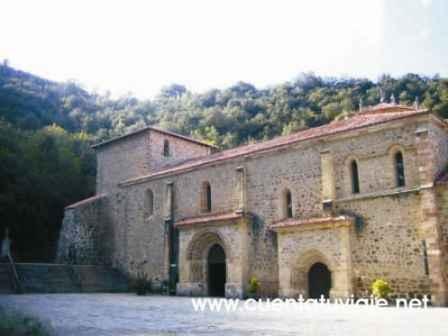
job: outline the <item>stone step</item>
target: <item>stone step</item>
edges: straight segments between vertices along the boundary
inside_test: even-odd
[[[26,293],[58,293],[81,292],[124,292],[128,291],[128,279],[116,270],[109,267],[99,266],[70,265],[58,264],[19,263],[18,263],[16,265],[23,291]]]
[[[18,263],[16,266],[23,289],[25,293],[56,293],[75,292],[79,292],[80,290],[79,284],[73,278],[71,268],[65,265],[39,264],[24,264]]]
[[[80,280],[81,286],[83,292],[124,292],[128,291],[128,282],[126,277],[116,270],[109,268],[97,266],[75,266],[75,271],[78,275]]]
[[[13,289],[13,285],[11,282],[10,269],[8,264],[0,264],[0,293],[3,294],[10,294],[14,292]]]

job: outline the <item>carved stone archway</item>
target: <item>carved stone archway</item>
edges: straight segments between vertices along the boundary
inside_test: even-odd
[[[325,266],[329,272],[330,280],[329,298],[347,298],[352,292],[351,274],[349,274],[349,270],[345,263],[336,263],[330,258],[320,251],[313,249],[304,253],[299,257],[294,270],[291,273],[291,288],[297,293],[301,295],[305,298],[308,298],[310,294],[310,290],[309,277],[312,267],[317,264],[321,264]],[[325,292],[323,296],[328,296]]]
[[[186,250],[186,254],[184,259],[185,267],[184,266],[185,272],[183,282],[186,282],[191,290],[191,295],[197,295],[202,296],[209,295],[209,270],[208,259],[211,247],[218,245],[223,249],[226,259],[226,268],[228,268],[227,260],[229,260],[230,252],[225,241],[217,232],[209,231],[197,232],[192,238]]]
[[[291,287],[304,297],[309,297],[309,284],[308,277],[310,270],[312,266],[319,263],[325,265],[332,274],[334,266],[330,259],[321,252],[315,249],[311,249],[300,255],[296,263],[296,265],[291,275]]]
[[[324,264],[331,276],[331,288],[328,293],[331,299],[338,298],[348,298],[353,294],[352,273],[352,256],[351,239],[353,231],[354,219],[349,216],[320,217],[305,219],[296,219],[281,221],[271,225],[272,229],[278,233],[279,286],[279,295],[283,297],[296,297],[300,295],[306,299],[309,294],[308,276],[311,267],[317,263]]]
[[[217,244],[223,251],[225,262],[221,270],[225,278],[224,285],[221,278],[220,287],[222,296],[222,284],[225,288],[225,296],[229,298],[243,298],[248,281],[248,239],[249,217],[240,212],[230,212],[228,213],[214,214],[184,219],[176,223],[180,235],[179,254],[179,281],[177,285],[177,294],[188,296],[206,296],[210,294],[208,283],[210,249]]]

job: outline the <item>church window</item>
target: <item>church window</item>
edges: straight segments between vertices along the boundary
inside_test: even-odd
[[[151,189],[147,189],[145,195],[145,212],[147,217],[150,217],[152,214],[153,216],[154,208],[154,197],[153,193]]]
[[[293,215],[292,196],[291,191],[287,189],[286,189],[284,193],[284,217],[288,218],[292,218],[293,216]]]
[[[169,141],[165,139],[164,141],[163,148],[163,156],[168,157],[170,156],[170,146]]]
[[[359,179],[358,166],[357,162],[354,160],[353,160],[350,165],[351,175],[352,193],[356,194],[360,192],[360,186]]]
[[[202,212],[211,212],[212,208],[212,202],[211,187],[209,182],[203,182],[202,186],[201,195],[201,206]]]
[[[401,151],[398,151],[394,156],[395,169],[396,181],[396,185],[397,187],[401,187],[405,186],[405,182],[404,165],[403,155]]]

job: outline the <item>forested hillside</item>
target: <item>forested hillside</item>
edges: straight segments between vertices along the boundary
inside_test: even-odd
[[[50,261],[53,257],[64,206],[94,193],[95,160],[90,144],[151,124],[208,141],[222,148],[228,148],[323,124],[357,109],[360,101],[366,106],[378,103],[380,99],[380,88],[386,98],[392,95],[401,103],[412,104],[417,97],[421,104],[432,109],[444,118],[448,118],[448,80],[435,77],[431,78],[410,74],[396,79],[383,75],[377,83],[366,79],[345,79],[323,78],[310,74],[302,74],[293,81],[262,89],[257,88],[250,84],[241,82],[225,89],[198,93],[189,92],[184,86],[176,84],[165,87],[155,99],[140,100],[130,96],[113,99],[108,95],[100,95],[88,92],[76,83],[56,83],[12,68],[5,63],[0,68],[0,230],[10,226],[15,243],[14,252],[18,260],[37,261]]]

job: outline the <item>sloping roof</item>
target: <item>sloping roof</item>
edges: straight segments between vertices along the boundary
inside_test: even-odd
[[[212,145],[202,141],[197,140],[193,138],[189,137],[176,133],[170,131],[164,130],[160,128],[152,126],[149,126],[142,128],[124,135],[113,138],[112,139],[101,142],[92,146],[92,148],[98,148],[103,146],[129,137],[130,136],[136,135],[144,132],[150,130],[161,133],[167,135],[175,137],[194,143],[212,148],[216,148],[216,147]]]
[[[365,114],[384,113],[391,112],[410,111],[415,111],[419,109],[417,108],[405,105],[396,104],[390,103],[384,103],[384,102],[374,106],[366,107],[362,109],[361,114]]]
[[[177,227],[181,227],[188,226],[196,224],[203,224],[222,221],[227,221],[232,220],[239,219],[244,217],[244,214],[241,212],[229,212],[227,213],[209,214],[201,216],[188,218],[183,219],[176,222],[175,225]]]
[[[66,209],[70,209],[75,208],[79,206],[85,205],[100,199],[106,196],[106,194],[99,194],[82,200],[75,203],[69,205],[64,208]]]
[[[348,216],[344,216],[340,215],[342,216],[337,216],[317,217],[302,219],[293,218],[280,221],[274,223],[269,226],[270,229],[276,231],[274,230],[285,228],[298,227],[306,225],[319,224],[335,223],[339,223],[353,220],[353,218]]]
[[[429,111],[425,109],[417,109],[400,105],[393,105],[397,109],[392,109],[391,104],[380,104],[375,107],[364,110],[347,119],[332,122],[323,126],[312,128],[289,135],[277,137],[268,141],[242,146],[193,159],[171,166],[166,166],[160,170],[150,174],[126,180],[121,184],[133,183],[137,183],[144,180],[180,172],[186,171],[206,165],[213,164],[221,161],[228,160],[242,156],[270,150],[299,142],[318,138],[358,129],[383,123],[426,113]]]

